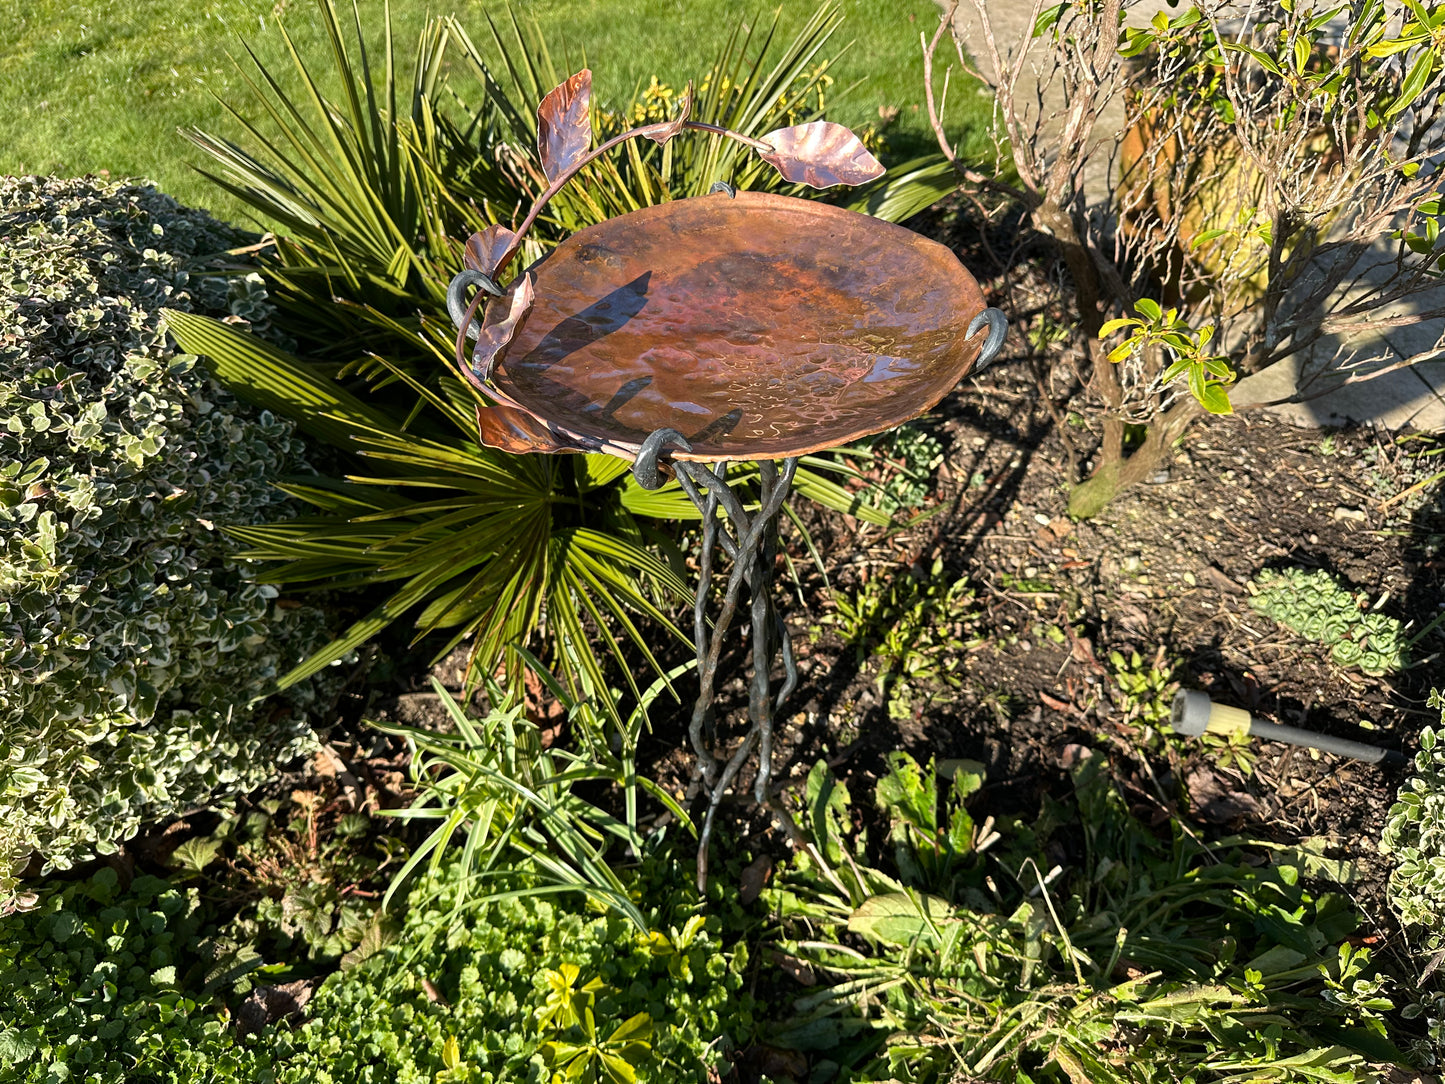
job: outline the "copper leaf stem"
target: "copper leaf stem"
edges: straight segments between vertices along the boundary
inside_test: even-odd
[[[608,140],[581,158],[566,172],[561,175],[545,189],[517,230],[513,241],[499,261],[493,273],[493,279],[499,276],[520,249],[523,239],[543,209],[558,192],[585,167],[615,147],[630,139],[661,134],[673,127],[674,122],[662,122],[626,131]],[[733,139],[760,153],[773,153],[773,147],[769,144],[721,126],[699,121],[684,121],[682,128],[708,132]]]

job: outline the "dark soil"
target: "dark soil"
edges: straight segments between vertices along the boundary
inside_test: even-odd
[[[1437,613],[1439,560],[1423,556],[1423,531],[1402,530],[1377,509],[1393,480],[1362,468],[1374,458],[1388,463],[1394,446],[1363,430],[1334,435],[1334,456],[1320,456],[1321,437],[1259,414],[1215,421],[1179,448],[1166,481],[1129,491],[1097,520],[1072,525],[1063,514],[1066,498],[1053,435],[1030,447],[1019,439],[1018,415],[999,425],[997,387],[964,390],[944,405],[942,425],[954,449],[940,476],[940,513],[917,528],[888,534],[819,512],[808,523],[819,551],[836,556],[827,571],[834,591],[849,593],[868,575],[902,576],[940,556],[951,573],[965,575],[978,590],[975,630],[986,642],[967,652],[962,686],[906,720],[891,719],[875,685],[875,667],[830,631],[831,597],[816,569],[804,575],[805,610],[792,590],[784,600],[805,676],[789,717],[805,712],[808,726],[786,728],[794,744],[784,757],[906,749],[917,754],[981,759],[1018,795],[1055,783],[1058,747],[1109,725],[1119,713],[1106,693],[1109,651],[1138,652],[1150,661],[1159,647],[1178,664],[1177,681],[1270,719],[1395,747],[1406,747],[1425,719],[1433,636],[1416,647],[1427,662],[1392,678],[1373,678],[1333,665],[1327,653],[1250,609],[1248,583],[1262,569],[1287,565],[1326,568],[1348,587],[1385,601],[1381,610],[1422,627]],[[1262,747],[1255,786],[1272,811],[1265,822],[1303,833],[1376,834],[1398,779],[1359,764]],[[1083,627],[1083,635],[1059,645],[1036,634],[1048,625]],[[800,542],[791,554],[799,565],[809,560]],[[726,690],[741,702],[740,679]],[[969,488],[980,474],[990,484]]]

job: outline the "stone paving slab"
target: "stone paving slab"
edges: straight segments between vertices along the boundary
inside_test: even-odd
[[[1377,425],[1393,430],[1408,427],[1430,431],[1445,430],[1445,354],[1437,360],[1428,361],[1369,380],[1350,384],[1317,398],[1263,408],[1301,426],[1329,427],[1351,422]],[[1288,358],[1240,382],[1230,395],[1236,405],[1275,401],[1295,393],[1302,363],[1298,358]],[[1445,331],[1445,321],[1435,320],[1400,329],[1361,345],[1367,354],[1387,353],[1380,365],[1430,349]],[[1006,60],[1027,37],[1032,4],[1024,0],[987,3],[999,50]],[[954,33],[987,74],[988,67],[979,18],[971,0],[963,0],[954,11]],[[1142,26],[1159,11],[1178,12],[1183,6],[1168,5],[1167,0],[1147,0],[1130,8],[1127,22]],[[1116,100],[1101,115],[1097,131],[1111,133],[1123,126],[1123,105]],[[1103,199],[1107,192],[1102,171],[1085,177],[1085,190],[1092,199]],[[1045,112],[1062,108],[1062,97],[1056,87],[1049,87],[1044,99]],[[1038,73],[1025,68],[1025,75],[1033,84],[1021,89],[1027,101],[1037,88]],[[1313,392],[1327,386],[1323,379],[1310,387]],[[950,0],[940,0],[943,12],[953,6]],[[1445,287],[1437,295],[1445,297]]]

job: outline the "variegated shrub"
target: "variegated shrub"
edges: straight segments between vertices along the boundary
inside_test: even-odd
[[[248,582],[220,525],[275,519],[282,501],[271,480],[305,466],[290,424],[240,404],[189,357],[174,353],[156,324],[162,305],[263,322],[270,309],[256,293],[259,281],[195,274],[243,239],[203,212],[185,209],[150,188],[81,180],[0,179],[0,901],[30,855],[62,869],[86,854],[111,851],[145,820],[204,803],[219,792],[256,782],[309,732],[304,712],[308,691],[261,703],[273,679],[323,639],[316,610],[276,608],[273,590]]]
[[[1432,689],[1428,705],[1441,711],[1440,727],[1422,729],[1412,777],[1399,790],[1397,802],[1391,807],[1381,841],[1381,851],[1393,858],[1395,865],[1388,884],[1388,898],[1406,930],[1405,942],[1416,950],[1422,978],[1414,995],[1407,999],[1401,1014],[1425,1035],[1411,1046],[1420,1066],[1436,1070],[1445,1063],[1445,985],[1440,970],[1445,961],[1445,690]]]

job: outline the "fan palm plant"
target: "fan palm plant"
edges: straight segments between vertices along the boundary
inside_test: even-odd
[[[316,514],[262,526],[228,528],[251,548],[239,556],[270,563],[263,575],[268,582],[331,588],[393,587],[388,598],[280,680],[284,688],[341,658],[408,613],[414,613],[417,638],[442,630],[450,634],[442,653],[471,637],[474,676],[480,678],[502,665],[514,685],[524,670],[514,649],[541,634],[576,690],[582,678],[597,690],[609,687],[588,635],[589,628],[615,656],[629,640],[656,671],[663,670],[633,614],[644,614],[683,643],[689,643],[664,610],[690,593],[669,562],[657,556],[648,539],[668,549],[667,536],[648,528],[646,520],[685,521],[699,514],[676,484],[647,492],[628,474],[626,461],[609,456],[514,456],[477,443],[472,393],[461,381],[447,376],[442,394],[415,383],[410,385],[451,427],[436,438],[420,435],[298,359],[245,332],[211,319],[168,309],[166,325],[183,350],[208,357],[217,376],[241,396],[295,420],[304,431],[358,458],[365,467],[341,479],[316,477],[286,481],[281,488],[316,509]],[[882,524],[888,519],[818,472],[837,465],[810,457],[794,479],[799,493]],[[637,695],[628,666],[620,669]]]
[[[423,345],[422,320],[445,313],[445,288],[461,262],[462,243],[472,232],[515,216],[547,186],[535,149],[536,108],[545,92],[562,80],[542,32],[507,8],[502,27],[487,15],[489,34],[503,61],[496,71],[456,18],[432,19],[418,37],[405,101],[388,17],[377,72],[354,3],[350,44],[332,0],[315,0],[330,50],[330,72],[307,63],[282,25],[300,91],[294,94],[248,50],[257,74],[242,72],[260,117],[223,102],[253,149],[198,129],[183,132],[213,163],[199,171],[255,211],[259,220],[280,230],[262,266],[273,295],[290,317],[289,331],[326,356],[348,358],[365,342],[375,347],[377,325],[398,338],[386,347],[399,355]],[[524,254],[523,266],[575,230],[646,205],[706,192],[717,179],[747,188],[802,192],[754,158],[737,159],[738,145],[714,136],[642,149],[631,143],[624,160],[599,159],[549,205]],[[693,105],[693,117],[751,135],[818,117],[828,58],[819,59],[842,20],[835,8],[824,4],[788,43],[778,41],[778,16],[761,32],[737,24],[708,68]],[[889,176],[848,196],[852,208],[894,221],[916,214],[952,190],[952,166],[939,154],[898,165]],[[334,101],[322,92],[326,84],[338,88]],[[594,112],[595,129],[609,119]]]
[[[444,296],[446,269],[452,257],[450,238],[469,211],[455,202],[436,167],[450,150],[434,107],[451,36],[446,22],[430,21],[417,41],[407,110],[399,110],[395,50],[387,17],[380,78],[374,77],[371,57],[354,7],[356,62],[330,0],[317,5],[331,53],[337,102],[323,94],[323,79],[305,62],[284,25],[280,25],[302,90],[291,96],[245,45],[257,72],[239,71],[262,115],[256,119],[221,101],[255,150],[198,130],[183,131],[220,169],[198,171],[253,209],[261,222],[277,229],[274,252],[262,264],[274,296],[318,342],[340,333],[342,350],[352,350],[359,329],[356,314],[337,309],[334,298],[392,313],[434,308]]]

